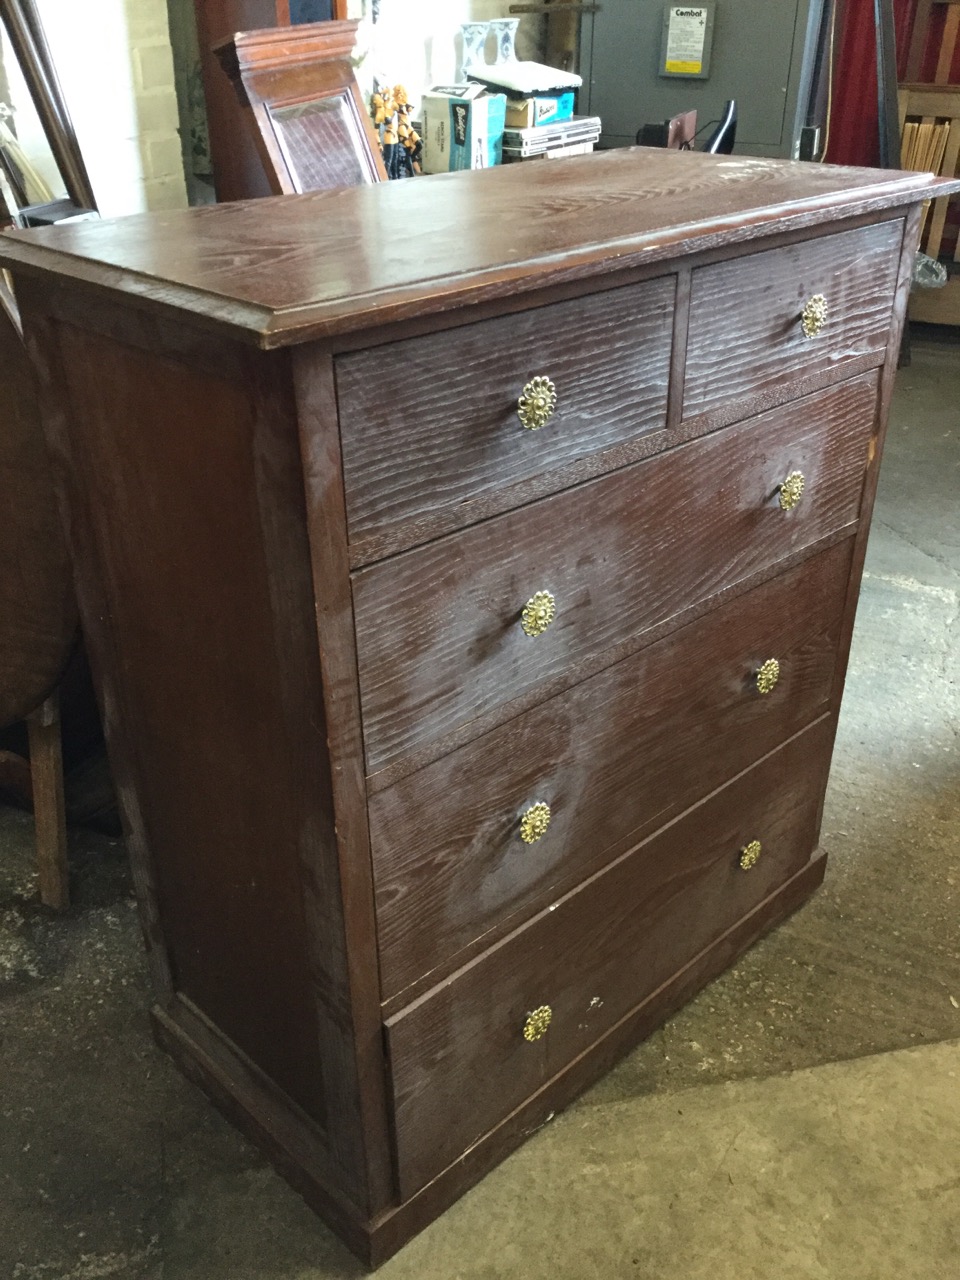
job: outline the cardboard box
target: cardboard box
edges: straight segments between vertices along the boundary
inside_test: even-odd
[[[483,85],[471,84],[434,87],[425,94],[422,103],[422,128],[423,148],[421,164],[424,174],[491,167],[502,162],[502,145],[506,108],[506,95],[485,92]]]
[[[506,127],[516,129],[534,127],[567,120],[573,116],[574,96],[573,90],[553,95],[537,94],[526,98],[508,100],[505,121]]]

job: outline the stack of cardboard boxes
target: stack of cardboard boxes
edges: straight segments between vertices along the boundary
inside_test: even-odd
[[[495,86],[473,82],[431,88],[423,98],[421,135],[423,139],[422,168],[425,174],[489,167],[504,162],[581,154],[592,151],[601,133],[600,117],[574,116],[575,90],[567,89],[521,96],[496,91]]]
[[[551,158],[591,152],[600,135],[601,122],[599,117],[574,116],[574,92],[570,90],[549,94],[536,94],[520,99],[509,98],[506,105],[503,156],[504,162],[536,158]]]

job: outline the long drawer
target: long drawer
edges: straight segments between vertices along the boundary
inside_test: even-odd
[[[903,221],[895,220],[831,235],[696,269],[693,273],[683,402],[685,419],[727,406],[737,418],[789,383],[864,359],[882,364],[889,333]]]
[[[503,1118],[806,863],[815,846],[832,736],[832,717],[826,717],[700,805],[585,884],[387,1023],[393,1092],[399,1183],[403,1198],[413,1194]]]
[[[336,375],[349,537],[354,561],[368,561],[563,487],[632,460],[616,447],[665,426],[676,279],[671,276],[337,358]],[[535,411],[524,426],[517,407],[527,387],[531,401],[536,401],[537,378],[552,382],[556,405],[541,426]],[[548,395],[541,416],[553,405]]]
[[[367,772],[373,773],[406,751],[450,732],[554,677],[573,683],[591,674],[590,665],[606,653],[605,665],[641,645],[643,632],[857,520],[876,408],[877,374],[868,374],[720,433],[353,574],[353,593]],[[805,489],[795,506],[792,481],[802,475]]]
[[[616,856],[814,720],[829,706],[853,543],[848,540],[719,607],[710,614],[371,797],[369,807],[383,998],[387,1000],[519,912],[531,913],[600,865]]]

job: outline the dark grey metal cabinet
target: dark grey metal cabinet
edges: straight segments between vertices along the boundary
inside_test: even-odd
[[[823,0],[716,0],[709,79],[662,78],[658,75],[664,0],[603,0],[599,12],[583,20],[581,67],[585,82],[578,110],[603,118],[602,146],[632,145],[640,124],[666,119],[682,111],[697,108],[700,127],[719,116],[726,99],[737,99],[739,116],[736,151],[746,154],[792,157],[800,127]]]

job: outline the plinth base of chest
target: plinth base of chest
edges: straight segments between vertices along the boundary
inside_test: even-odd
[[[213,1103],[266,1154],[277,1170],[367,1266],[379,1267],[507,1156],[609,1070],[612,1065],[665,1022],[698,991],[725,970],[757,940],[797,910],[823,882],[827,855],[820,849],[802,869],[717,940],[702,951],[573,1062],[505,1118],[412,1198],[369,1218],[337,1192],[327,1170],[329,1159],[321,1134],[305,1115],[185,1000],[177,996],[167,1007],[153,1006],[152,1017],[156,1038],[187,1076],[204,1090]]]

